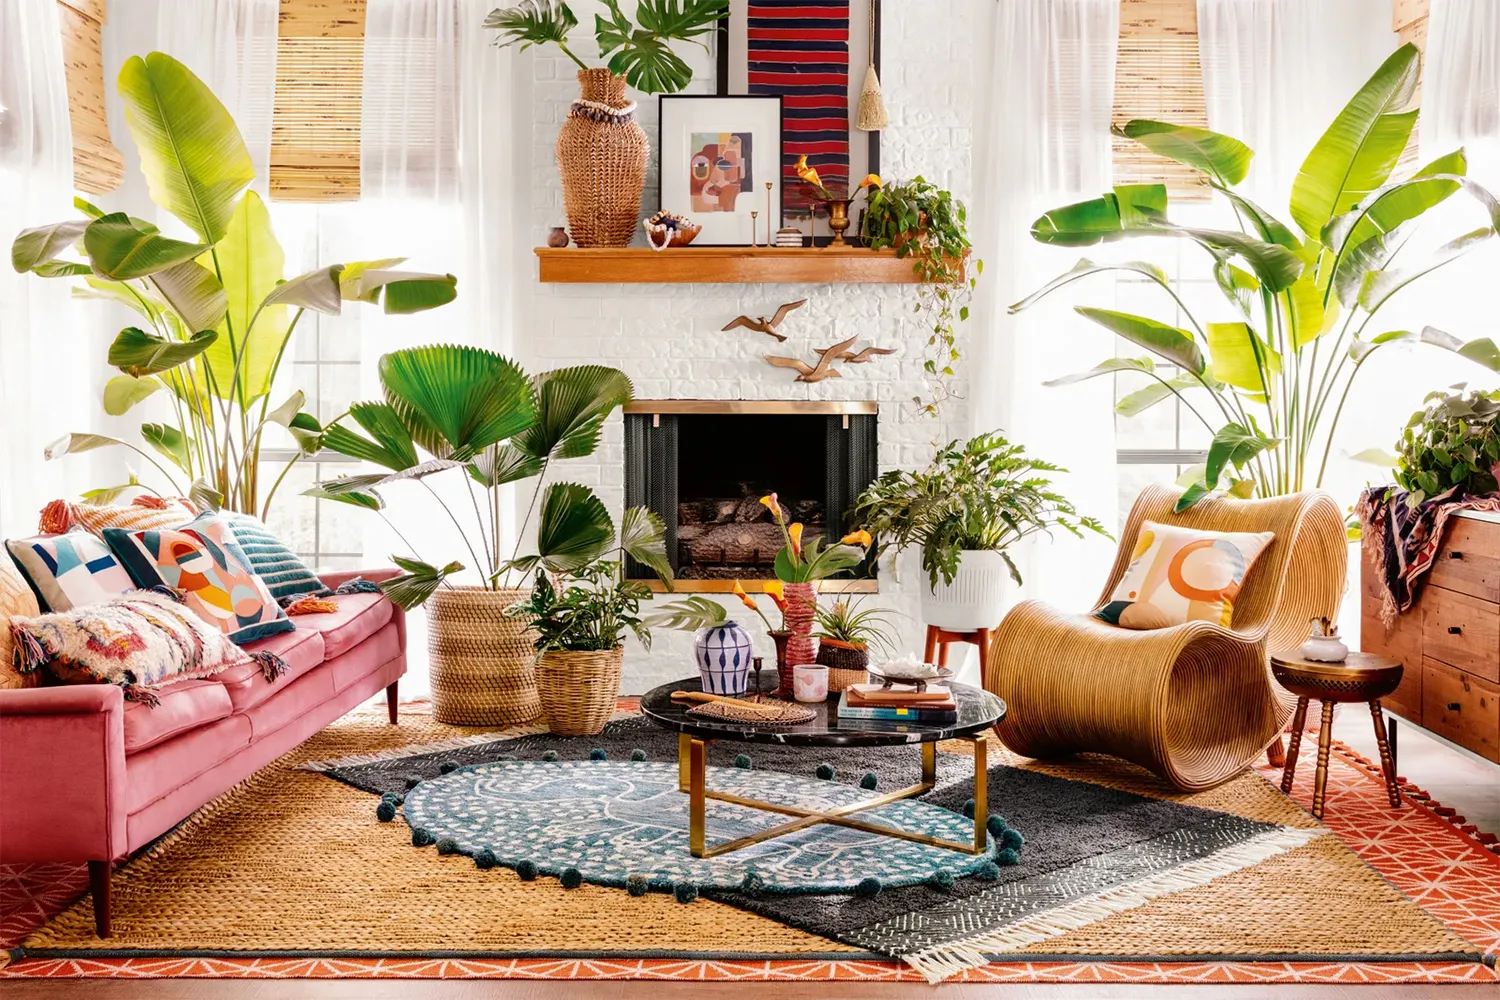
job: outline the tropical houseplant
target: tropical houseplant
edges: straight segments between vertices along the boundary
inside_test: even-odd
[[[609,17],[596,13],[594,34],[601,57],[608,58],[607,67],[591,68],[568,47],[568,36],[579,20],[564,0],[522,0],[511,7],[492,10],[483,25],[498,31],[497,45],[554,45],[577,66],[581,97],[572,104],[555,146],[571,237],[579,247],[628,245],[637,227],[649,142],[635,116],[635,102],[625,100],[626,83],[647,94],[677,93],[690,83],[693,69],[670,46],[682,40],[707,47],[701,40],[728,11],[727,0],[638,0],[634,23],[621,10],[618,0],[604,0]]]
[[[921,471],[891,470],[881,475],[856,499],[851,515],[892,556],[910,545],[918,548],[927,583],[920,598],[925,623],[958,632],[994,627],[1003,614],[1008,579],[1021,584],[1021,575],[1006,549],[1023,539],[1059,527],[1081,538],[1084,529],[1109,537],[1107,531],[1095,518],[1079,514],[1066,498],[1052,490],[1046,474],[1066,471],[1027,454],[998,433],[987,433],[961,444],[954,440],[938,450],[930,464]]]
[[[909,182],[882,185],[877,177],[869,192],[861,224],[861,235],[868,247],[878,250],[893,246],[898,257],[910,259],[918,280],[916,313],[924,314],[923,323],[930,327],[923,366],[928,385],[928,397],[914,397],[913,402],[927,415],[936,416],[939,406],[952,395],[949,384],[960,356],[954,324],[968,319],[970,299],[984,264],[976,259],[972,275],[966,267],[971,248],[967,230],[967,211],[964,203],[919,175]]]
[[[455,299],[455,277],[398,271],[399,259],[331,264],[284,281],[284,258],[262,199],[247,187],[255,177],[244,141],[225,107],[189,69],[168,55],[154,52],[126,60],[117,82],[151,199],[193,231],[194,240],[169,239],[152,223],[76,201],[82,217],[24,231],[12,243],[13,268],[47,278],[81,279],[80,294],[122,302],[140,315],[143,325],[124,328],[109,347],[108,363],[121,371],[103,388],[104,411],[118,417],[159,392],[172,404],[169,420],[141,424],[142,445],[100,434],[70,433],[46,448],[47,459],[108,446],[129,447],[157,468],[172,490],[202,505],[264,516],[277,490],[260,488],[260,456],[266,430],[275,425],[288,428],[309,454],[322,429],[298,390],[272,406],[272,392],[291,337],[306,310],[337,315],[346,302],[380,303],[387,313],[413,313],[443,305]],[[120,491],[117,486],[91,492],[102,498]]]
[[[1494,237],[1500,222],[1500,201],[1467,177],[1464,150],[1447,151],[1404,180],[1390,181],[1415,124],[1420,55],[1411,43],[1392,54],[1344,107],[1308,154],[1290,191],[1289,214],[1301,235],[1234,189],[1248,174],[1252,151],[1237,139],[1203,129],[1138,119],[1117,128],[1117,133],[1200,172],[1210,188],[1228,200],[1241,227],[1232,231],[1177,226],[1168,219],[1164,185],[1122,185],[1100,198],[1052,210],[1034,222],[1031,235],[1043,244],[1075,248],[1143,235],[1189,238],[1206,252],[1233,321],[1203,322],[1176,294],[1162,269],[1149,262],[1094,263],[1086,259],[1010,309],[1016,313],[1075,280],[1107,271],[1134,272],[1159,285],[1171,305],[1188,317],[1189,329],[1115,310],[1078,307],[1077,312],[1175,367],[1161,372],[1151,358],[1109,358],[1092,369],[1048,383],[1060,385],[1123,371],[1140,371],[1156,381],[1119,405],[1134,411],[1175,396],[1213,433],[1205,467],[1178,502],[1181,510],[1223,485],[1236,495],[1276,495],[1321,485],[1351,383],[1371,357],[1393,343],[1421,343],[1445,349],[1493,370],[1500,370],[1500,351],[1490,339],[1466,341],[1435,328],[1381,330],[1375,319],[1393,296],[1413,282]],[[1420,262],[1393,263],[1424,214],[1462,189],[1480,204],[1483,225],[1457,237]]]
[[[859,599],[837,601],[829,607],[819,607],[816,612],[818,650],[816,662],[830,667],[830,691],[840,691],[849,685],[863,681],[872,648],[889,652],[892,646],[888,633],[890,612],[879,608],[861,608]]]
[[[1396,482],[1407,492],[1406,502],[1413,507],[1457,488],[1462,496],[1500,492],[1496,473],[1500,468],[1500,391],[1471,390],[1465,393],[1461,384],[1448,391],[1438,391],[1427,395],[1423,409],[1414,413],[1400,436],[1394,465]]]

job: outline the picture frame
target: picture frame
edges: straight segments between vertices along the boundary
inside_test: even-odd
[[[658,205],[687,216],[702,228],[694,246],[740,246],[765,245],[781,222],[784,183],[779,166],[784,160],[782,133],[783,106],[780,96],[673,95],[659,95],[659,133],[657,146],[660,154]],[[773,184],[769,196],[764,185],[768,180]]]
[[[719,23],[716,41],[718,95],[724,96],[777,94],[784,98],[783,145],[783,180],[788,191],[783,199],[783,215],[815,235],[811,242],[822,246],[830,241],[824,205],[809,198],[794,171],[798,157],[804,150],[829,189],[849,189],[851,196],[860,178],[880,171],[880,132],[858,130],[854,124],[868,58],[880,72],[881,0],[847,0],[846,4],[831,4],[833,23],[821,23],[831,12],[809,13],[809,5],[791,6],[776,0],[730,0],[729,12]],[[846,100],[839,106],[829,106],[829,75],[841,76]],[[826,128],[829,110],[845,120],[836,131]],[[806,82],[794,79],[807,73]],[[796,67],[783,73],[782,66]]]

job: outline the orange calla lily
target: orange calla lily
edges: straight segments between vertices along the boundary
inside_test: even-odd
[[[850,545],[854,545],[867,548],[872,544],[872,536],[865,529],[860,529],[846,535],[840,540],[841,544]]]
[[[785,611],[787,606],[784,594],[784,582],[778,579],[766,581],[762,584],[763,592],[770,597],[779,610]]]
[[[740,582],[736,580],[733,588],[733,592],[741,601],[745,605],[752,610],[759,611],[753,599],[748,594]]]
[[[773,492],[760,498],[759,502],[768,508],[778,520],[780,520],[781,510],[777,494]]]
[[[804,154],[799,157],[795,167],[795,172],[803,181],[821,188],[822,184],[818,173],[815,168],[809,166],[807,162],[807,156]]]
[[[801,540],[803,532],[803,525],[799,522],[791,524],[788,530],[790,536],[792,551],[799,558],[802,554],[802,547]]]
[[[882,181],[879,175],[875,173],[870,173],[857,185],[862,189],[870,187],[878,188],[882,187]]]

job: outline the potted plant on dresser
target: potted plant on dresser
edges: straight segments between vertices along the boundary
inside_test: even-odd
[[[322,482],[306,493],[386,515],[383,489],[427,490],[437,508],[433,515],[454,525],[465,541],[461,559],[428,561],[391,525],[411,551],[394,559],[405,573],[381,585],[393,600],[407,610],[425,603],[429,616],[429,654],[435,718],[449,724],[492,725],[528,722],[542,712],[534,672],[536,633],[506,610],[530,596],[523,583],[533,565],[519,559],[519,540],[508,555],[501,550],[502,486],[535,480],[517,538],[524,537],[541,500],[542,529],[554,546],[564,544],[559,526],[544,519],[584,510],[592,544],[612,525],[580,497],[543,496],[545,478],[556,461],[592,454],[604,419],[632,396],[629,380],[617,369],[585,365],[528,376],[514,362],[496,353],[468,346],[433,345],[390,352],[378,361],[383,400],[357,403],[318,432],[311,444],[387,470]],[[433,476],[451,477],[464,487],[452,503],[428,483]],[[451,579],[468,569],[478,572],[480,583],[463,585]]]
[[[494,9],[483,24],[499,32],[501,46],[553,44],[579,68],[580,98],[570,106],[555,147],[571,237],[579,247],[628,246],[636,230],[649,150],[648,138],[635,118],[635,102],[625,99],[626,83],[646,94],[678,93],[692,81],[692,69],[668,44],[684,40],[708,48],[699,39],[714,30],[720,18],[728,13],[728,0],[638,0],[633,24],[615,0],[604,0],[610,16],[596,15],[594,32],[600,56],[608,59],[607,67],[589,67],[568,46],[568,35],[578,24],[577,16],[563,0],[524,0],[510,7]]]
[[[996,433],[986,433],[963,443],[954,440],[941,448],[927,467],[920,471],[892,470],[880,476],[855,500],[853,521],[875,536],[892,555],[909,546],[918,547],[927,584],[921,591],[921,606],[925,623],[953,632],[993,628],[1003,616],[1009,581],[1021,584],[1021,576],[1006,549],[1025,538],[1058,526],[1080,537],[1084,528],[1108,537],[1108,532],[1095,518],[1079,514],[1065,497],[1051,490],[1046,474],[1066,471],[1050,463],[1025,456],[1024,449]]]

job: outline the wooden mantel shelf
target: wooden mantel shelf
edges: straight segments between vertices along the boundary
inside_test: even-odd
[[[893,250],[875,251],[863,248],[805,248],[691,247],[654,251],[648,248],[568,248],[536,248],[542,283],[917,283],[911,259],[898,259]]]

